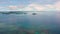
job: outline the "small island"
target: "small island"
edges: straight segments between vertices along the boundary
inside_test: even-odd
[[[36,15],[36,13],[32,13],[32,15]]]
[[[26,12],[20,11],[8,11],[10,12],[4,11],[6,12],[0,12],[0,14],[28,14]]]

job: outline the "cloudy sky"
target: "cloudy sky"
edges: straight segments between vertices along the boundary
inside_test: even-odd
[[[14,10],[19,11],[60,11],[60,0],[0,0],[0,11],[16,11]]]

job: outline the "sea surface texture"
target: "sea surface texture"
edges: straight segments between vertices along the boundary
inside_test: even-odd
[[[42,12],[38,11],[33,12],[35,11],[28,12],[30,11],[26,11],[25,14],[0,14],[0,34],[60,34],[60,12],[58,11],[40,11]]]

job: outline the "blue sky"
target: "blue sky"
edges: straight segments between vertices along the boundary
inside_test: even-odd
[[[58,2],[60,1],[60,0],[0,0],[0,4],[0,8],[3,9],[9,10],[8,9],[7,7],[10,6],[28,6],[30,4],[35,4],[35,3],[39,5],[47,5],[48,4],[53,5]],[[1,7],[5,7],[3,8],[1,8]]]
[[[25,5],[27,4],[34,3],[45,4],[52,4],[56,2],[57,1],[59,0],[0,0],[0,5],[4,6],[9,5],[23,5],[21,4]]]

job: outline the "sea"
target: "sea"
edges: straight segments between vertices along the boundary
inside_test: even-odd
[[[60,12],[58,11],[23,11],[27,14],[0,14],[0,34],[60,34]]]

